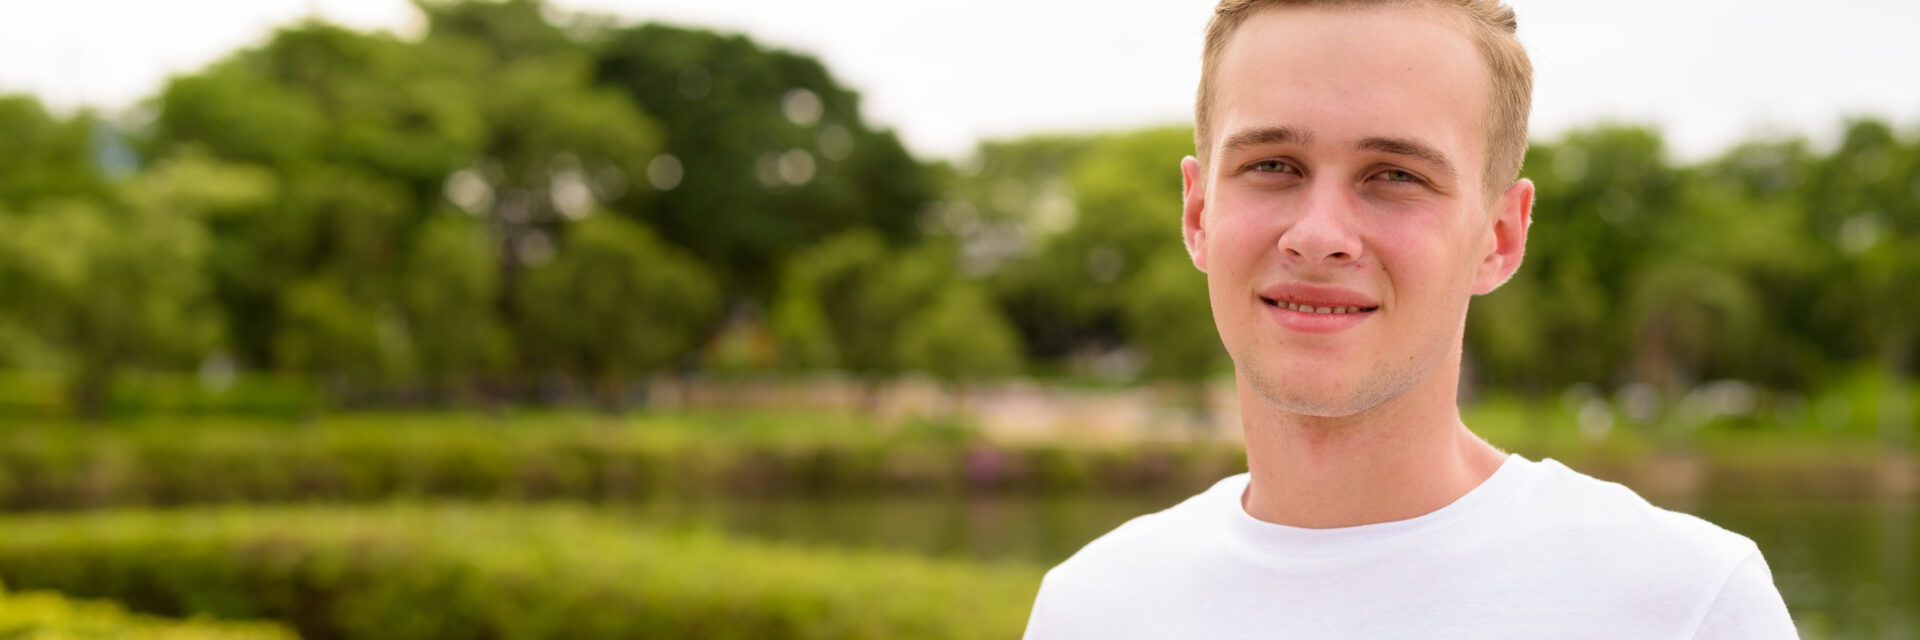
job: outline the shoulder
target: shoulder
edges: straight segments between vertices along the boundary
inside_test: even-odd
[[[1522,495],[1527,510],[1541,514],[1540,524],[1555,533],[1597,543],[1606,542],[1603,546],[1635,549],[1654,556],[1678,556],[1713,562],[1728,571],[1758,549],[1752,541],[1696,516],[1655,506],[1626,486],[1591,477],[1573,470],[1554,460],[1540,461],[1535,480]]]
[[[1553,558],[1569,576],[1579,576],[1593,588],[1632,610],[1664,611],[1676,621],[1698,620],[1744,567],[1759,562],[1760,551],[1750,539],[1695,516],[1658,507],[1623,485],[1591,478],[1550,459],[1540,462],[1534,481],[1519,495],[1519,512],[1529,514],[1511,530],[1510,544],[1539,551],[1542,558]]]
[[[1770,570],[1759,554],[1755,553],[1739,565],[1721,588],[1713,603],[1703,616],[1693,636],[1698,640],[1743,639],[1789,639],[1798,637],[1794,623],[1773,581]]]
[[[1658,507],[1623,485],[1593,478],[1550,459],[1527,464],[1523,482],[1496,507],[1442,537],[1441,549],[1455,567],[1467,567],[1468,582],[1505,593],[1510,602],[1523,602],[1533,610],[1558,612],[1558,623],[1593,624],[1603,620],[1620,627],[1623,637],[1690,637],[1710,612],[1722,609],[1749,611],[1757,593],[1778,600],[1754,542],[1698,517]]]

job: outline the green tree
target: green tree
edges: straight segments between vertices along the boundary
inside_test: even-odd
[[[255,227],[246,231],[264,236],[269,242],[240,244],[248,250],[219,274],[232,294],[264,295],[270,301],[272,324],[254,329],[256,339],[271,340],[271,361],[278,369],[323,375],[334,392],[355,403],[370,400],[384,390],[412,379],[411,349],[399,305],[399,286],[415,215],[403,186],[384,177],[352,166],[328,165],[288,180],[278,217],[261,211],[235,222],[265,226],[282,225],[278,231]]]
[[[0,208],[24,209],[44,198],[92,198],[105,195],[106,183],[94,166],[94,130],[98,125],[88,113],[64,119],[48,114],[37,100],[28,96],[0,96]]]
[[[416,54],[416,46],[385,35],[369,35],[312,22],[281,30],[259,48],[240,51],[198,73],[174,78],[156,99],[157,117],[145,144],[149,158],[160,160],[202,152],[220,160],[263,166],[281,186],[272,200],[209,222],[214,248],[212,275],[217,296],[232,327],[235,354],[244,366],[289,368],[281,356],[304,351],[286,345],[328,341],[289,334],[320,327],[313,321],[322,294],[294,295],[294,290],[324,285],[340,289],[331,294],[364,310],[393,305],[401,256],[425,204],[437,200],[444,177],[472,154],[483,128],[465,96],[450,92],[444,59]],[[318,356],[303,361],[318,367]]]
[[[1635,326],[1620,313],[1640,272],[1660,250],[1650,241],[1659,229],[1686,214],[1681,204],[1681,177],[1666,160],[1663,142],[1655,131],[1638,127],[1610,125],[1570,132],[1561,140],[1532,147],[1522,174],[1538,186],[1525,265],[1499,290],[1475,300],[1476,311],[1469,314],[1466,357],[1483,380],[1516,388],[1538,397],[1573,382],[1616,381],[1617,374],[1628,369]]]
[[[1692,371],[1681,381],[1735,378],[1777,387],[1803,387],[1819,376],[1824,363],[1808,340],[1791,329],[1804,312],[1799,303],[1817,292],[1815,275],[1830,252],[1808,246],[1804,233],[1806,210],[1776,190],[1775,179],[1755,172],[1775,173],[1786,157],[1759,145],[1731,151],[1725,159],[1683,171],[1677,215],[1657,225],[1649,241],[1659,258],[1642,267],[1625,310],[1635,315],[1632,321],[1648,319],[1643,310],[1663,308],[1659,315],[1711,313],[1711,323],[1703,317],[1689,322],[1710,326],[1695,339],[1671,349],[1678,371]],[[1648,360],[1641,354],[1635,355],[1637,369]],[[1748,164],[1736,170],[1730,163]],[[1639,350],[1647,341],[1636,339]]]
[[[202,270],[208,243],[197,218],[225,203],[208,192],[221,193],[226,185],[159,184],[183,179],[183,172],[160,170],[125,188],[115,201],[59,200],[44,202],[23,214],[0,217],[0,277],[8,286],[0,301],[10,307],[4,311],[30,339],[52,354],[68,378],[72,405],[79,414],[90,419],[102,416],[116,375],[128,366],[181,367],[193,365],[213,347],[221,331]]]
[[[1156,254],[1133,280],[1127,292],[1123,306],[1124,325],[1130,342],[1141,350],[1146,358],[1143,372],[1148,378],[1176,383],[1183,388],[1186,403],[1203,426],[1211,414],[1206,383],[1211,376],[1222,369],[1225,354],[1213,320],[1206,276],[1197,270],[1185,254],[1178,251],[1164,251]]]
[[[921,371],[940,381],[946,386],[953,401],[953,412],[957,419],[965,419],[967,387],[980,381],[1010,375],[1018,370],[1022,351],[1015,331],[981,288],[970,283],[945,286],[929,305],[916,311],[905,321],[898,336],[895,356],[903,368]]]
[[[984,275],[993,295],[1020,333],[1030,357],[1041,360],[1063,360],[1099,335],[1112,336],[1112,327],[1096,327],[1098,298],[1073,293],[1086,290],[1087,251],[1062,248],[1056,238],[1075,229],[1079,218],[1072,175],[1096,137],[1090,136],[1041,135],[1013,140],[982,142],[969,160],[949,173],[948,200],[934,210],[931,228],[937,234],[950,236],[961,248],[965,268]]]
[[[1879,403],[1879,428],[1885,439],[1898,446],[1910,444],[1915,404],[1909,383],[1916,358],[1920,358],[1920,339],[1912,319],[1920,315],[1920,296],[1914,296],[1914,282],[1920,282],[1920,190],[1913,177],[1920,174],[1920,140],[1902,141],[1884,121],[1862,120],[1849,123],[1838,150],[1813,167],[1805,192],[1811,236],[1833,250],[1839,261],[1819,276],[1823,295],[1813,299],[1818,308],[1813,323],[1837,340],[1831,347],[1846,357],[1875,363],[1887,379]]]
[[[382,384],[409,373],[405,336],[399,333],[400,324],[397,310],[354,296],[338,278],[323,274],[297,280],[280,292],[279,306],[283,318],[273,344],[276,360],[289,369],[320,375],[326,382],[335,399],[355,403],[366,400]]]
[[[646,23],[609,32],[597,49],[597,76],[604,85],[625,92],[668,132],[663,155],[653,156],[637,187],[651,187],[658,196],[643,209],[624,209],[643,216],[667,238],[717,268],[730,289],[764,297],[777,286],[778,271],[791,255],[836,234],[858,228],[872,229],[894,246],[914,238],[916,217],[934,195],[932,180],[889,131],[875,129],[861,118],[858,95],[840,85],[816,59],[797,53],[765,48],[743,37]]]
[[[1746,282],[1721,265],[1675,260],[1644,267],[1636,275],[1620,317],[1625,321],[1633,339],[1632,366],[1635,381],[1651,384],[1666,391],[1669,397],[1677,398],[1705,379],[1712,363],[1740,357],[1735,348],[1748,346],[1759,330],[1759,298]]]
[[[516,350],[494,342],[520,311],[515,280],[525,266],[551,254],[566,222],[617,202],[632,216],[645,210],[646,193],[633,187],[660,140],[654,124],[621,92],[593,87],[593,58],[583,44],[546,19],[541,2],[425,2],[428,35],[417,43],[310,21],[278,32],[267,43],[170,82],[156,102],[157,117],[146,146],[150,158],[168,158],[201,150],[219,159],[263,165],[284,187],[270,203],[213,222],[213,279],[226,316],[235,328],[234,347],[243,365],[324,371],[335,378],[382,384],[409,383],[416,368],[435,384],[501,365]],[[441,237],[429,238],[431,218],[449,203],[482,219],[492,248],[468,251]],[[471,335],[424,334],[416,329],[444,320],[450,303],[470,318]],[[455,301],[423,293],[429,278],[450,277],[472,286]],[[475,256],[492,258],[497,274],[483,279],[471,272]],[[431,260],[407,255],[415,249],[434,252]],[[492,301],[472,300],[479,290],[491,291]],[[336,360],[347,355],[365,360],[352,366]]]
[[[511,361],[512,336],[500,319],[496,307],[500,298],[498,261],[494,242],[483,225],[459,214],[447,213],[430,220],[417,239],[402,281],[402,305],[419,370],[432,384],[444,391],[463,392],[476,377],[500,372]]]
[[[1051,166],[1061,154],[1073,155],[1059,183],[1021,188],[1016,180],[986,189],[1011,195],[1000,207],[1025,206],[1034,220],[1027,251],[990,276],[996,295],[1039,358],[1059,358],[1077,352],[1109,350],[1133,342],[1126,324],[1125,302],[1137,291],[1143,267],[1161,254],[1185,255],[1180,234],[1181,191],[1178,169],[1180,158],[1193,152],[1190,127],[1163,127],[1073,140],[1035,141],[1038,146],[1008,153],[1007,164]]]
[[[552,260],[530,269],[516,285],[523,308],[519,343],[527,360],[544,369],[568,373],[591,382],[606,406],[617,408],[624,403],[626,383],[666,369],[694,352],[719,311],[719,288],[710,274],[683,251],[664,243],[648,229],[610,213],[600,213],[570,225]]]
[[[958,277],[952,245],[928,242],[909,250],[891,251],[877,233],[860,229],[837,236],[790,259],[783,277],[782,298],[775,303],[774,327],[789,351],[829,356],[829,363],[863,382],[868,406],[876,402],[880,384],[911,366],[930,366],[926,351],[947,337],[930,338],[942,329],[932,317],[920,319],[923,336],[914,339],[924,343],[904,352],[902,342],[909,326],[953,287],[968,287]],[[975,309],[958,309],[980,317],[988,312]],[[910,363],[901,357],[909,351],[917,358]],[[971,300],[960,300],[952,304],[972,304]]]
[[[467,165],[451,176],[444,189],[455,204],[487,219],[500,240],[509,282],[528,252],[546,252],[558,227],[610,202],[625,205],[623,211],[640,219],[652,214],[651,198],[643,188],[648,160],[660,151],[662,133],[624,92],[595,85],[593,59],[588,49],[545,19],[543,3],[525,0],[503,2],[432,2],[425,4],[431,26],[422,53],[460,63],[443,73],[457,85],[447,92],[464,97],[482,125]]]

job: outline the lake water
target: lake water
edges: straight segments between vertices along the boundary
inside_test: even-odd
[[[1065,559],[1085,543],[1134,516],[1166,508],[1185,496],[960,497],[885,498],[661,503],[638,507],[638,517],[651,522],[708,527],[736,534],[800,544],[889,549],[990,563],[1009,562],[1048,566]],[[1766,556],[1804,639],[1920,639],[1920,542],[1916,504],[1910,500],[1715,499],[1710,496],[1687,501],[1665,501],[1662,506],[1693,513],[1754,539]]]

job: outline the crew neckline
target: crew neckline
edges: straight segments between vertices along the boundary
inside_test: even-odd
[[[1458,499],[1434,511],[1408,519],[1338,528],[1308,528],[1277,524],[1257,519],[1246,512],[1241,500],[1250,480],[1250,474],[1243,473],[1224,479],[1209,491],[1213,507],[1224,517],[1223,538],[1235,550],[1259,559],[1287,562],[1307,560],[1331,560],[1407,540],[1459,523],[1512,495],[1533,476],[1538,464],[1516,453],[1509,454],[1493,474]]]

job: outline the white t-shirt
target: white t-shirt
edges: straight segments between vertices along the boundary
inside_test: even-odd
[[[1761,555],[1752,541],[1695,517],[1654,507],[1622,485],[1592,479],[1551,459],[1535,463],[1515,454],[1477,488],[1437,511],[1407,520],[1345,528],[1309,529],[1270,524],[1247,515],[1240,501],[1249,476],[1238,474],[1165,511],[1136,518],[1091,543],[1045,575],[1025,636],[1029,640],[1095,639],[1554,638],[1795,638],[1795,629]]]

